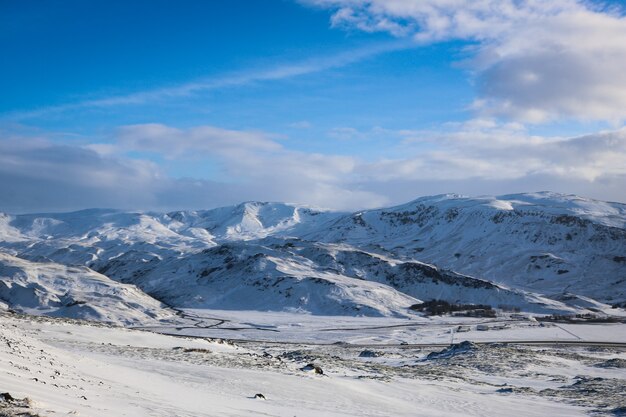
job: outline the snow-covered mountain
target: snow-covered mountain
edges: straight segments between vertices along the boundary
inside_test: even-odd
[[[616,304],[626,302],[626,205],[546,192],[503,196],[470,198],[454,195],[425,197],[397,207],[349,213],[332,212],[279,203],[248,203],[210,210],[162,213],[91,210],[58,214],[0,215],[0,250],[6,259],[36,268],[85,271],[75,278],[76,286],[83,278],[95,276],[108,279],[108,285],[134,284],[144,292],[141,297],[153,297],[175,307],[277,310],[296,310],[320,314],[407,315],[410,304],[435,298],[464,303],[478,303],[519,308],[536,312],[569,312],[602,307],[596,300]],[[58,298],[67,288],[56,288],[54,279],[43,287]],[[0,299],[14,306],[14,295],[5,291]],[[16,275],[5,274],[6,283]],[[89,302],[98,307],[96,298]],[[48,303],[41,301],[44,312]]]
[[[231,207],[226,207],[203,211],[181,211],[169,213],[162,218],[169,228],[185,235],[208,232],[216,242],[221,242],[231,240],[249,240],[261,238],[268,236],[282,236],[286,235],[297,236],[316,230],[341,216],[343,214],[294,205],[278,203],[254,202],[247,202]]]
[[[68,213],[30,214],[13,216],[0,213],[0,237],[7,242],[54,240],[68,240],[92,244],[102,241],[118,241],[128,245],[139,243],[147,243],[162,247],[178,246],[184,249],[211,246],[224,241],[257,239],[271,235],[299,235],[319,229],[328,223],[341,217],[346,214],[281,203],[247,202],[239,205],[200,211],[178,211],[166,213],[142,212],[127,212],[105,209],[91,209]]]
[[[344,242],[361,247],[376,247],[406,258],[417,259],[459,272],[519,288],[551,295],[567,292],[588,296],[605,302],[616,303],[626,301],[626,205],[618,203],[607,203],[574,196],[543,192],[539,193],[476,198],[448,195],[421,198],[397,207],[359,212],[343,217],[329,227],[304,236],[308,239],[326,242]]]

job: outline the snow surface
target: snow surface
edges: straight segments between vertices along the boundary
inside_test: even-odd
[[[241,341],[250,340],[272,342],[324,344],[343,343],[355,345],[398,345],[405,343],[413,345],[446,344],[454,340],[466,340],[480,342],[523,341],[534,342],[605,342],[626,344],[626,323],[567,324],[559,323],[539,323],[529,315],[526,319],[507,316],[489,319],[442,316],[425,317],[411,316],[404,318],[332,316],[319,316],[301,313],[222,310],[204,310],[186,310],[195,320],[193,326],[171,326],[163,325],[148,327],[153,331],[185,336],[226,338]],[[483,331],[477,329],[477,325],[485,325],[489,330]],[[461,326],[468,330],[462,333],[456,330]]]
[[[99,327],[73,322],[38,320],[2,315],[0,321],[0,387],[16,398],[30,397],[34,410],[46,416],[66,415],[101,416],[240,416],[257,415],[280,416],[473,416],[497,415],[518,416],[583,416],[595,407],[609,408],[621,404],[617,393],[608,383],[585,401],[578,400],[578,392],[561,386],[575,386],[583,374],[609,382],[620,381],[624,370],[589,366],[613,358],[625,358],[623,353],[584,352],[591,359],[562,359],[564,353],[559,351],[487,347],[443,360],[425,360],[426,352],[418,352],[417,363],[413,352],[383,352],[382,363],[357,357],[358,353],[339,347],[326,351],[294,350],[290,347],[233,346],[203,339],[177,338],[119,328]],[[300,371],[312,353],[324,369],[324,376]],[[515,358],[525,364],[520,370],[502,362],[502,368],[495,368],[502,358]],[[485,373],[481,368],[486,356],[492,358],[491,371]],[[262,393],[267,400],[253,399],[256,393]]]

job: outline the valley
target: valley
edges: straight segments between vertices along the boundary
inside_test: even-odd
[[[212,210],[159,213],[93,209],[70,213],[0,215],[0,385],[11,395],[0,401],[0,412],[7,416],[210,416],[214,415],[343,416],[621,415],[625,410],[626,358],[626,205],[551,193],[534,193],[494,197],[471,198],[454,195],[427,197],[396,207],[352,213],[335,212],[288,204],[251,202]]]

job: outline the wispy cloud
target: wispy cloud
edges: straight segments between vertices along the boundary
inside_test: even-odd
[[[309,129],[313,127],[312,123],[306,120],[300,120],[302,121],[298,121],[288,124],[288,128],[289,127],[293,129]]]
[[[255,68],[250,70],[236,71],[214,77],[201,79],[173,86],[158,88],[126,94],[104,97],[73,102],[25,111],[18,111],[6,113],[0,117],[5,120],[18,121],[62,113],[73,110],[82,109],[97,109],[124,106],[138,106],[146,104],[165,103],[169,100],[184,98],[210,91],[249,85],[257,82],[274,81],[282,80],[326,71],[347,66],[385,53],[412,47],[415,43],[405,40],[398,40],[366,46],[329,56],[319,56],[295,62],[281,64],[267,68]]]

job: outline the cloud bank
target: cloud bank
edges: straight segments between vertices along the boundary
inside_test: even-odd
[[[436,132],[384,131],[388,135],[396,135],[401,141],[396,150],[404,157],[372,160],[329,154],[304,153],[286,148],[280,140],[267,133],[221,129],[212,125],[184,129],[158,124],[124,126],[114,134],[111,143],[96,145],[62,145],[44,138],[3,136],[0,141],[0,210],[7,212],[62,211],[92,207],[157,210],[210,208],[252,200],[284,201],[342,210],[353,210],[404,202],[422,195],[455,192],[470,194],[497,194],[548,189],[616,201],[626,201],[626,129],[569,138],[531,136],[517,124],[501,125],[492,120],[480,119],[453,125]],[[199,161],[215,168],[217,174],[208,179],[175,178],[142,155],[155,154],[183,164],[189,161]]]

